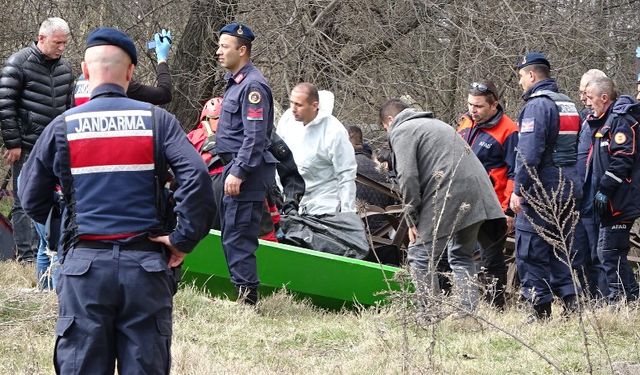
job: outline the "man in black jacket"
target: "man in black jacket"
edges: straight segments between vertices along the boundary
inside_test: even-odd
[[[2,137],[7,150],[4,154],[5,163],[12,166],[14,193],[14,204],[12,210],[12,222],[19,261],[32,262],[35,256],[32,224],[22,209],[17,194],[17,178],[30,152],[41,133],[51,120],[70,107],[72,96],[73,76],[70,62],[61,57],[65,49],[70,31],[67,23],[62,18],[48,18],[40,26],[37,41],[10,56],[7,60],[0,76],[0,116]]]

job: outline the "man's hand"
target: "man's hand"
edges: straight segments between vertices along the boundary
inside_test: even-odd
[[[522,210],[521,206],[523,202],[523,198],[519,196],[514,193],[512,193],[510,200],[510,207],[513,212],[517,214],[521,212]]]
[[[14,148],[12,149],[8,149],[4,152],[3,157],[6,164],[11,165],[15,163],[16,161],[20,159],[21,155],[21,148]]]
[[[506,216],[507,230],[507,234],[512,233],[514,229],[514,225],[515,219],[513,216]]]
[[[169,236],[165,235],[166,236],[150,237],[149,236],[149,240],[155,242],[163,244],[170,252],[170,256],[168,262],[168,267],[173,268],[178,267],[183,261],[186,255],[186,253],[180,251],[172,245],[169,239]]]
[[[599,191],[595,194],[594,201],[594,206],[596,213],[600,216],[601,216],[607,212],[608,206],[608,197],[603,193]]]
[[[409,239],[409,243],[410,245],[415,243],[417,240],[418,236],[417,227],[415,226],[411,226],[408,231]]]
[[[240,194],[240,187],[243,181],[239,178],[230,174],[226,177],[224,185],[224,193],[229,196],[236,196]]]

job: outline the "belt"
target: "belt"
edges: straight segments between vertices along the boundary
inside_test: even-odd
[[[228,164],[235,158],[237,154],[235,153],[219,153],[218,156],[219,156],[222,163],[222,164],[226,166]]]
[[[128,251],[131,250],[143,251],[162,252],[162,245],[148,240],[145,240],[132,243],[120,244],[120,250]],[[99,241],[83,240],[79,240],[75,246],[75,248],[103,249],[112,249],[117,243]]]

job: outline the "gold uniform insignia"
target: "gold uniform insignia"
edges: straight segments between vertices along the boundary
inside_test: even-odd
[[[624,133],[620,132],[619,132],[615,134],[614,139],[615,143],[618,144],[622,144],[626,142],[626,136]]]
[[[261,96],[259,92],[257,91],[253,91],[249,93],[248,98],[249,102],[252,104],[256,104],[260,103],[261,99]]]

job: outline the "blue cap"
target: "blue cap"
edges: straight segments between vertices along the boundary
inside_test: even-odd
[[[125,33],[115,28],[101,27],[92,31],[87,38],[86,43],[86,49],[96,46],[107,45],[112,45],[120,48],[128,54],[133,64],[137,66],[137,52],[133,40]]]
[[[550,64],[543,53],[537,52],[532,52],[526,54],[517,66],[518,71],[519,70],[527,66],[536,64],[537,65],[546,65],[550,70]]]
[[[238,23],[234,22],[225,26],[220,29],[219,33],[220,35],[225,34],[231,35],[240,38],[247,40],[251,42],[256,38],[252,31],[248,26]]]

